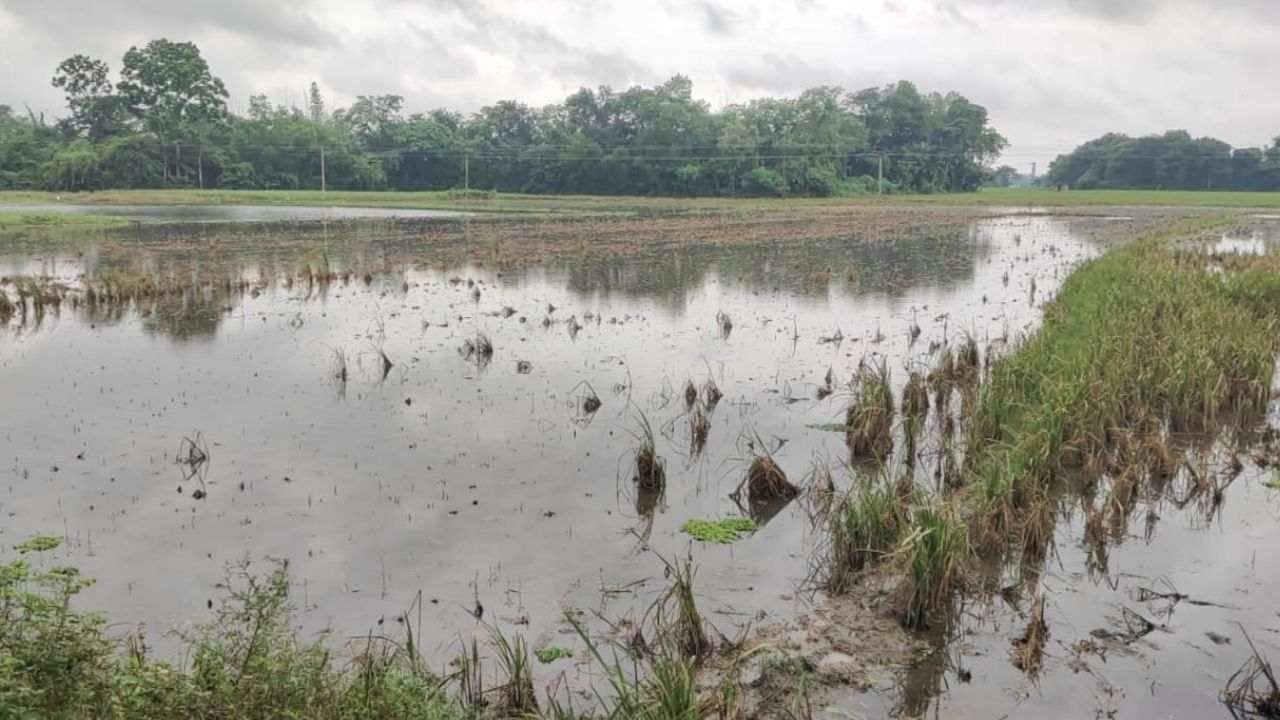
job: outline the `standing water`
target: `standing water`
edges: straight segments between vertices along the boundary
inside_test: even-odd
[[[662,558],[693,555],[703,611],[721,632],[804,613],[815,599],[805,588],[817,535],[803,499],[762,511],[731,497],[756,456],[769,455],[796,486],[848,459],[842,426],[852,376],[862,363],[885,363],[896,389],[942,351],[972,338],[990,355],[1005,352],[1039,323],[1040,311],[1075,265],[1105,249],[1093,236],[1096,222],[1039,216],[999,218],[872,243],[838,238],[779,244],[685,245],[654,252],[508,257],[480,244],[427,247],[397,233],[328,231],[313,243],[259,228],[227,240],[208,240],[207,229],[173,230],[156,237],[0,248],[0,276],[43,276],[64,283],[143,272],[171,278],[227,273],[252,287],[236,294],[187,293],[127,310],[82,302],[10,322],[0,335],[0,544],[8,548],[39,532],[66,537],[53,559],[98,580],[77,599],[117,623],[146,624],[157,649],[171,648],[165,630],[204,619],[230,564],[244,559],[286,558],[305,629],[354,636],[395,619],[422,592],[426,654],[450,658],[481,619],[525,634],[534,647],[575,644],[563,612],[604,620],[636,616],[664,585]],[[1081,547],[1082,518],[1064,517],[1044,572],[1051,642],[1045,669],[1035,681],[1010,664],[1006,647],[1025,625],[1025,608],[996,600],[977,603],[908,670],[836,699],[831,716],[932,712],[961,717],[1023,716],[1160,707],[1170,716],[1203,717],[1221,713],[1215,694],[1242,659],[1244,642],[1232,622],[1256,629],[1254,640],[1276,648],[1280,619],[1269,600],[1279,592],[1275,491],[1251,468],[1222,511],[1205,518],[1191,508],[1163,508],[1152,534],[1134,528],[1100,572]],[[731,545],[702,544],[681,531],[687,520],[753,514],[759,530]],[[647,427],[666,475],[661,492],[637,490],[631,465]],[[570,679],[591,683],[592,667],[574,661]],[[1153,626],[1130,639],[1131,613]],[[322,265],[336,280],[300,279]],[[710,422],[702,447],[692,427]]]

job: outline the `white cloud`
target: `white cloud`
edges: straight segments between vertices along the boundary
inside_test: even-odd
[[[1006,159],[1018,165],[1041,161],[1108,130],[1142,134],[1178,127],[1238,144],[1261,144],[1280,131],[1280,96],[1275,95],[1270,69],[1280,67],[1280,43],[1274,42],[1280,2],[1261,0],[889,0],[852,4],[819,0],[760,0],[640,3],[623,0],[299,0],[289,2],[170,0],[0,0],[0,102],[57,115],[63,102],[47,80],[58,60],[78,51],[100,56],[116,67],[125,48],[159,36],[196,41],[241,106],[250,94],[265,93],[274,100],[300,102],[305,86],[314,79],[331,95],[330,106],[348,103],[358,94],[399,92],[413,111],[445,106],[467,111],[506,97],[537,105],[559,100],[580,86],[657,83],[678,72],[693,77],[696,95],[718,106],[766,94],[794,94],[813,84],[836,84],[855,89],[909,78],[927,90],[957,90],[989,108],[994,124],[1013,141]]]

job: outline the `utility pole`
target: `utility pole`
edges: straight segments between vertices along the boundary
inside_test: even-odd
[[[199,187],[202,191],[204,189],[203,172],[202,160],[203,158],[203,147],[201,146],[198,152],[197,170]]]
[[[464,154],[464,190],[469,190],[469,152]]]
[[[324,193],[327,191],[326,178],[326,170],[325,149],[322,144],[320,147],[320,168],[321,192]]]
[[[181,146],[179,141],[174,141],[175,151],[175,179],[182,179],[181,162]]]
[[[1037,176],[1037,163],[1032,161],[1031,166],[1031,178],[1032,184],[1034,184]]]
[[[878,173],[877,194],[883,194],[883,165],[884,155],[880,154],[878,158]]]

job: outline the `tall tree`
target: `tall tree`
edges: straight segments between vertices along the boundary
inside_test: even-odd
[[[143,48],[132,47],[125,53],[118,91],[125,99],[130,112],[141,120],[148,130],[163,140],[177,140],[190,133],[192,129],[218,122],[224,118],[228,94],[222,81],[213,75],[195,43],[158,39],[150,42]]]
[[[316,81],[312,81],[309,86],[307,104],[307,110],[310,120],[315,123],[320,123],[325,121],[325,102]]]
[[[126,131],[128,119],[123,97],[112,93],[109,66],[104,62],[79,53],[60,62],[50,82],[53,86],[64,90],[71,116],[63,122],[73,133],[85,136],[94,141],[99,141]]]

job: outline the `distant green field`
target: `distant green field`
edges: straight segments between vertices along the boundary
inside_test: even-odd
[[[126,225],[129,221],[125,218],[99,215],[52,212],[24,212],[16,210],[13,211],[0,211],[0,230],[14,230],[31,228],[84,227],[95,227],[102,228]],[[6,206],[0,202],[0,207]]]
[[[1255,208],[1280,208],[1280,193],[1164,191],[1056,191],[1040,189],[991,189],[973,193],[816,198],[752,199],[510,194],[506,193],[403,192],[299,191],[163,190],[118,190],[87,193],[0,192],[0,207],[43,204],[231,204],[343,206],[470,210],[485,212],[550,213],[594,213],[644,210],[659,211],[770,210],[774,209],[824,208],[866,204],[881,205],[928,204],[932,205],[1033,207],[1138,206]]]

